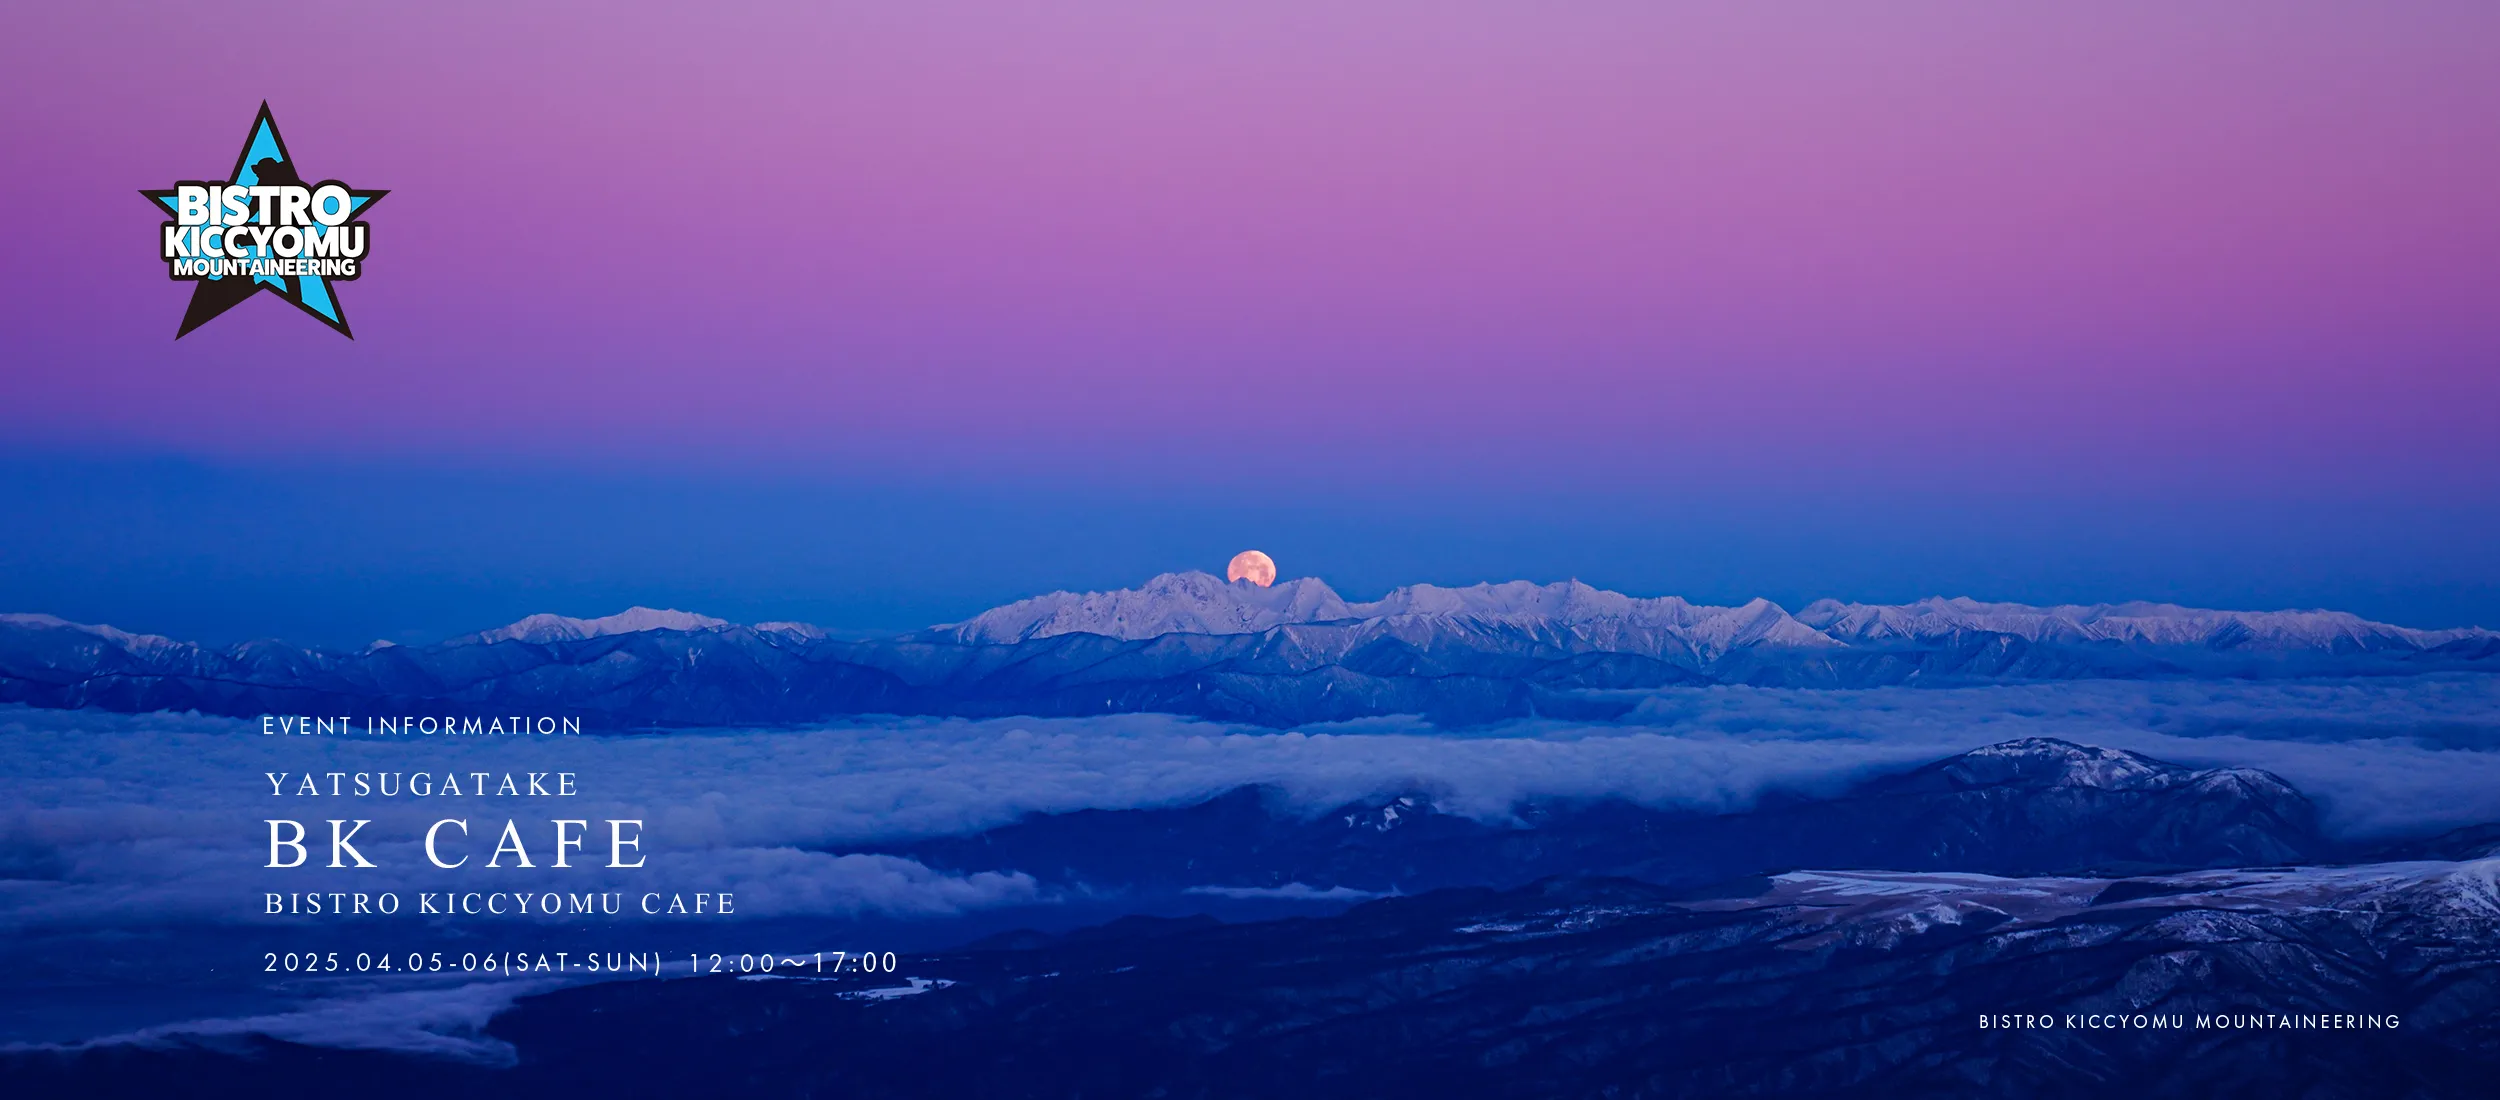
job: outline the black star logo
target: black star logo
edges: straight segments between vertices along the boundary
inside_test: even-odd
[[[177,281],[196,281],[196,287],[177,334],[178,339],[263,290],[270,291],[352,340],[353,336],[332,284],[356,277],[346,275],[221,273],[212,277],[173,274]],[[353,223],[388,191],[348,189],[333,179],[309,184],[298,169],[275,125],[268,103],[263,103],[231,173],[222,181],[181,181],[178,186],[250,187],[255,186],[294,186],[310,190],[337,185],[349,195],[346,215],[361,233],[361,223]],[[140,192],[164,211],[179,213],[177,188]],[[265,261],[277,258],[268,243],[244,247],[245,258]],[[268,224],[267,204],[260,204],[245,224]],[[168,232],[176,229],[176,222],[165,222]]]

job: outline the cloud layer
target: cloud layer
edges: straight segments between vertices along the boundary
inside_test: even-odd
[[[1145,714],[1089,719],[907,720],[810,729],[678,733],[658,736],[449,741],[262,737],[255,723],[166,715],[128,717],[27,710],[0,711],[0,768],[15,789],[0,822],[0,924],[248,919],[265,890],[735,890],[750,915],[930,915],[1042,900],[1030,878],[945,876],[904,860],[828,853],[865,840],[979,830],[1030,813],[1179,804],[1245,784],[1273,784],[1307,812],[1386,790],[1424,789],[1455,810],[1493,819],[1530,797],[1623,797],[1654,805],[1739,810],[1769,788],[1817,792],[1984,744],[2037,734],[2137,750],[2184,763],[2253,765],[2278,772],[2324,803],[2332,830],[2358,836],[2433,830],[2500,818],[2500,679],[2464,676],[2320,684],[2096,683],[1832,692],[1714,687],[1649,693],[1629,722],[1595,725],[1537,721],[1454,735],[1400,719],[1277,732]],[[581,795],[572,799],[272,797],[266,773],[461,773],[575,772]],[[263,870],[268,817],[306,821],[319,863],[326,818],[373,818],[356,842],[380,870]],[[590,819],[594,838],[575,864],[600,863],[601,818],[643,818],[647,870],[547,869],[549,817]],[[451,872],[425,866],[416,838],[439,817],[468,819],[470,866]],[[536,852],[538,871],[482,867],[507,817]]]

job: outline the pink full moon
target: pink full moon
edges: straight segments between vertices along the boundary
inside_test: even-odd
[[[1248,581],[1263,588],[1272,585],[1276,577],[1276,566],[1272,559],[1264,552],[1254,549],[1241,552],[1232,558],[1227,569],[1227,581]]]

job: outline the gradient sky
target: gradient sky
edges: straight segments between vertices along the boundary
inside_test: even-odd
[[[1,268],[0,605],[196,633],[350,636],[461,629],[544,608],[586,615],[638,600],[888,627],[969,613],[989,598],[1218,564],[1242,542],[1366,595],[1399,581],[1588,577],[1647,594],[2114,599],[2341,606],[2428,626],[2500,619],[2500,7],[2484,2],[1727,3],[1140,3],[707,6],[16,5],[0,22],[0,117],[18,262]],[[305,172],[393,192],[375,212],[369,275],[340,289],[354,343],[263,297],[174,343],[187,288],[164,279],[141,189],[224,172],[264,98]],[[354,516],[396,538],[289,535]]]

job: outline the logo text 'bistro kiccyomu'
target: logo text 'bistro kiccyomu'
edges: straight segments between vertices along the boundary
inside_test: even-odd
[[[171,189],[140,192],[174,218],[161,224],[161,255],[173,280],[197,284],[176,339],[265,289],[353,339],[332,284],[357,279],[369,246],[369,229],[360,217],[387,191],[354,189],[333,178],[310,183],[286,147],[264,101],[233,169],[224,180],[183,180]]]

